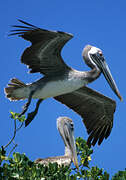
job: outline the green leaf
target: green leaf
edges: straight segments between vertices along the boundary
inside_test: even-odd
[[[24,122],[26,120],[25,115],[23,115],[20,117],[19,118],[20,113],[12,112],[11,110],[10,115],[11,113],[11,118],[15,120],[19,120],[20,122]]]
[[[18,153],[13,153],[13,155],[15,163],[19,163],[21,160],[21,155],[17,152]]]

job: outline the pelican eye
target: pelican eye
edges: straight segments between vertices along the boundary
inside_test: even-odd
[[[103,56],[103,53],[100,51],[98,52],[100,56]]]
[[[71,128],[73,131],[74,127],[74,124],[72,123],[70,123]]]

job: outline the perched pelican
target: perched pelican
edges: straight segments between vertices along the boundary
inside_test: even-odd
[[[41,79],[37,81],[30,84],[26,84],[22,82],[15,78],[11,79],[11,81],[5,89],[6,97],[13,101],[16,100],[28,99],[28,101],[25,105],[22,112],[21,112],[20,116],[24,114],[27,110],[31,102],[32,98],[39,99],[33,112],[29,113],[27,118],[25,122],[26,127],[33,119],[37,113],[39,108],[40,103],[46,98],[53,97],[57,100],[65,104],[72,109],[82,116],[85,126],[86,124],[87,131],[90,135],[87,143],[94,145],[98,140],[98,144],[101,144],[102,140],[110,134],[113,122],[113,116],[115,109],[115,102],[108,98],[86,87],[85,86],[99,77],[102,72],[110,86],[116,95],[122,100],[122,98],[114,81],[107,65],[101,49],[95,47],[90,45],[85,46],[82,55],[86,64],[92,69],[89,71],[78,71],[66,65],[61,56],[61,51],[66,42],[74,36],[72,34],[66,33],[59,31],[50,31],[39,28],[23,21],[19,19],[19,21],[28,26],[12,26],[18,29],[12,30],[10,35],[18,35],[26,40],[31,42],[32,44],[30,47],[26,48],[24,52],[21,57],[21,62],[27,65],[31,69],[29,73],[36,73],[38,72],[44,75]]]
[[[74,137],[74,125],[71,119],[67,117],[59,117],[57,120],[57,127],[64,142],[65,146],[65,154],[66,155],[62,156],[51,157],[43,159],[40,158],[34,161],[36,162],[34,163],[48,165],[49,163],[53,163],[57,162],[59,166],[63,165],[68,166],[71,164],[72,160],[77,169],[78,167],[78,163],[77,158],[76,147]]]

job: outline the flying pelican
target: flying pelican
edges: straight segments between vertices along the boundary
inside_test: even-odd
[[[61,117],[57,118],[57,127],[62,138],[64,142],[65,146],[65,154],[66,155],[62,156],[51,157],[43,159],[40,158],[34,161],[36,162],[34,163],[39,164],[37,163],[47,165],[50,163],[54,163],[57,162],[59,166],[63,165],[68,166],[71,164],[72,160],[77,169],[78,167],[78,162],[77,158],[76,147],[74,137],[74,125],[71,119],[67,117]]]
[[[119,91],[107,65],[101,49],[95,47],[90,45],[86,45],[82,53],[82,56],[86,64],[92,69],[89,71],[78,71],[66,65],[61,56],[61,51],[66,42],[74,36],[72,34],[66,33],[59,31],[50,31],[42,29],[21,20],[19,21],[27,26],[12,26],[18,29],[12,30],[10,35],[17,35],[32,43],[30,47],[26,48],[21,57],[21,62],[27,65],[30,69],[30,73],[36,73],[38,72],[44,75],[42,78],[30,84],[26,84],[22,82],[15,78],[13,78],[5,89],[6,97],[13,101],[16,100],[28,99],[27,103],[25,104],[20,116],[24,114],[27,110],[31,102],[32,98],[39,99],[33,112],[29,113],[27,118],[25,122],[26,127],[33,119],[37,113],[40,105],[43,100],[47,98],[52,97],[66,105],[82,116],[85,125],[89,134],[88,143],[94,145],[98,141],[99,146],[105,137],[106,139],[110,134],[113,122],[113,116],[115,109],[115,101],[112,100],[86,87],[85,86],[95,80],[103,73],[110,86],[116,95],[122,100]]]

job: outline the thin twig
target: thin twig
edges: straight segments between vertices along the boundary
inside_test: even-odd
[[[9,157],[13,151],[18,145],[19,144],[15,144],[15,145],[10,152],[8,156]]]
[[[11,144],[14,139],[16,135],[16,131],[17,133],[16,128],[16,120],[14,120],[14,134],[12,138],[8,143],[8,144],[3,147],[5,149],[6,148]]]

